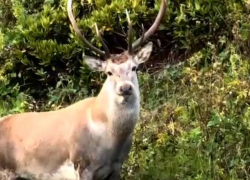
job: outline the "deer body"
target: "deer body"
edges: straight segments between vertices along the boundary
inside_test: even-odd
[[[68,159],[72,162],[89,176],[103,177],[114,174],[119,175],[119,170],[129,151],[132,141],[132,136],[133,130],[139,115],[139,101],[138,97],[128,97],[131,99],[128,102],[123,104],[107,101],[109,94],[104,83],[104,87],[98,97],[94,98],[89,98],[78,102],[66,108],[57,111],[34,113],[27,113],[10,116],[7,117],[0,122],[0,167],[15,170],[19,175],[26,174],[31,177],[34,174],[52,174],[58,171],[61,165]],[[103,107],[99,107],[99,101],[115,104],[107,104]]]
[[[129,24],[128,37],[129,35],[128,50],[120,54],[110,54],[106,45],[100,36],[99,30],[96,25],[97,34],[103,44],[104,52],[96,48],[89,43],[81,33],[74,18],[71,8],[72,4],[72,0],[68,0],[68,5],[67,9],[70,21],[77,34],[89,48],[103,56],[106,61],[91,57],[85,56],[85,61],[88,66],[96,71],[102,71],[108,76],[101,90],[97,96],[87,98],[65,108],[55,111],[34,113],[36,112],[23,113],[7,116],[0,119],[0,169],[6,169],[11,170],[20,176],[29,177],[36,177],[45,174],[53,175],[60,171],[66,162],[72,162],[76,171],[79,172],[81,180],[118,180],[120,175],[120,170],[131,148],[134,128],[139,117],[140,103],[140,97],[138,81],[136,70],[138,66],[148,60],[152,52],[153,44],[150,42],[142,48],[136,53],[134,53],[135,49],[145,41],[157,28],[165,13],[166,7],[166,1],[162,0],[162,4],[156,20],[148,31],[139,39],[132,44],[132,32],[130,19],[127,12],[127,15]]]

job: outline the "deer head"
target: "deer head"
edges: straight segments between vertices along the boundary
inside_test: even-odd
[[[127,10],[126,13],[129,27],[128,30],[128,50],[120,54],[110,54],[109,50],[107,46],[102,38],[98,29],[97,25],[95,23],[96,31],[97,35],[103,46],[104,51],[100,50],[89,43],[81,32],[77,25],[76,21],[73,15],[71,5],[72,7],[72,0],[69,0],[67,8],[69,18],[74,29],[77,34],[82,40],[85,44],[88,47],[95,52],[103,57],[104,61],[95,57],[85,56],[85,61],[88,66],[92,69],[96,71],[101,71],[108,75],[105,84],[108,83],[108,87],[110,94],[114,94],[117,99],[127,99],[130,97],[134,98],[139,96],[139,92],[137,76],[136,70],[137,70],[139,64],[146,62],[149,58],[151,54],[153,47],[153,43],[149,42],[136,53],[134,53],[137,49],[139,47],[155,32],[164,16],[166,11],[166,0],[162,0],[161,6],[158,14],[152,26],[145,32],[142,25],[143,31],[142,36],[132,43],[133,36],[132,29],[132,24]]]

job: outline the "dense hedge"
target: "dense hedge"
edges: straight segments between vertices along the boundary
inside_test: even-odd
[[[0,18],[1,22],[0,41],[0,62],[1,66],[0,75],[1,84],[0,91],[15,93],[8,88],[18,84],[22,92],[26,92],[37,100],[48,98],[55,103],[71,101],[72,103],[74,97],[82,97],[91,93],[95,89],[99,87],[101,80],[98,75],[94,73],[90,74],[89,70],[82,63],[82,53],[95,55],[87,49],[72,31],[67,15],[66,8],[66,0],[57,1],[53,0],[40,1],[19,1],[21,0],[10,1],[0,0]],[[161,58],[169,54],[169,60],[176,60],[178,55],[188,54],[197,50],[209,41],[216,41],[218,37],[223,35],[230,36],[230,32],[224,30],[231,27],[230,21],[225,21],[234,10],[242,6],[241,0],[236,5],[234,0],[175,0],[168,3],[169,4],[166,17],[159,30],[155,35],[150,38],[154,43],[154,52],[152,58],[157,59],[157,56]],[[96,46],[101,47],[100,41],[98,42],[94,32],[94,22],[97,22],[112,53],[118,53],[127,47],[126,40],[127,23],[125,16],[125,9],[129,9],[135,33],[135,38],[140,36],[142,22],[146,29],[149,28],[158,12],[160,1],[155,2],[151,0],[121,0],[105,1],[101,0],[95,1],[74,1],[74,13],[76,14],[79,25],[87,38]],[[93,76],[96,81],[90,81]],[[4,99],[7,96],[0,96]],[[158,45],[160,40],[160,48]]]

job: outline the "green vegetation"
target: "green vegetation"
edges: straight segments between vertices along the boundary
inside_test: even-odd
[[[156,71],[147,69],[139,73],[142,100],[141,105],[141,119],[137,126],[132,150],[128,160],[123,168],[123,179],[136,180],[180,180],[229,180],[250,179],[250,107],[250,46],[250,28],[249,5],[247,0],[169,0],[167,15],[159,30],[151,39],[154,43],[154,51],[152,55],[151,62],[156,59],[160,62]],[[17,112],[49,110],[63,106],[97,93],[102,84],[105,75],[91,72],[83,63],[81,54],[92,54],[71,31],[66,11],[66,0],[56,1],[52,0],[38,1],[10,1],[0,0],[0,116]],[[127,26],[125,11],[126,7],[130,12],[137,38],[141,32],[141,22],[147,29],[151,24],[159,9],[160,1],[142,0],[84,1],[75,0],[74,4],[79,24],[85,35],[94,45],[101,46],[94,33],[94,22],[97,22],[111,51],[118,53],[122,51],[118,48],[126,48],[125,38],[117,32],[126,32]],[[172,65],[162,67],[170,60]],[[161,40],[161,48],[157,44],[157,39]]]

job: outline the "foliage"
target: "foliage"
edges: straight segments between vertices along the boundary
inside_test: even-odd
[[[76,98],[82,97],[82,95],[91,94],[93,89],[98,89],[102,80],[96,73],[90,73],[88,69],[83,65],[82,54],[95,54],[83,45],[81,41],[73,32],[68,19],[66,9],[66,0],[56,1],[52,0],[40,1],[25,1],[18,0],[12,1],[0,0],[0,19],[2,20],[0,24],[1,29],[0,34],[0,63],[2,66],[0,75],[9,80],[10,86],[20,85],[22,92],[26,92],[39,101],[46,99],[50,99],[54,104],[71,102]],[[187,53],[191,51],[195,51],[208,41],[216,41],[217,37],[224,34],[228,36],[231,33],[224,28],[230,27],[232,23],[228,20],[225,24],[225,19],[236,9],[245,9],[240,7],[244,7],[242,2],[235,3],[236,0],[225,0],[221,1],[215,0],[199,0],[195,1],[189,0],[183,0],[181,1],[169,1],[168,6],[167,14],[165,19],[156,35],[149,40],[155,41],[155,48],[157,39],[161,39],[162,51],[169,51],[171,49],[176,52]],[[101,44],[96,37],[94,29],[94,24],[96,21],[112,53],[118,53],[127,46],[126,39],[127,23],[125,13],[125,9],[129,10],[134,29],[135,38],[141,35],[141,24],[143,23],[146,29],[150,27],[159,9],[160,1],[154,3],[150,1],[140,0],[124,0],[102,1],[95,1],[74,1],[74,13],[77,18],[79,27],[84,30],[84,34],[89,41],[95,45],[101,48]],[[64,88],[69,87],[68,95],[63,94],[58,96],[58,88]],[[90,79],[97,79],[94,82]]]
[[[249,179],[250,152],[248,139],[250,131],[249,121],[250,117],[250,79],[249,42],[250,36],[249,5],[248,1],[240,0],[171,0],[168,4],[168,12],[165,20],[161,25],[160,29],[151,39],[154,43],[154,51],[151,62],[162,52],[167,59],[175,58],[176,53],[188,58],[184,61],[167,67],[153,75],[143,72],[139,72],[142,101],[141,118],[135,133],[132,149],[128,160],[123,168],[123,179],[165,179],[177,180],[182,179],[223,179],[228,180]],[[0,117],[7,114],[34,110],[38,111],[55,109],[78,100],[97,93],[104,79],[104,75],[90,72],[83,62],[83,54],[96,55],[85,47],[72,31],[66,12],[66,0],[24,1],[19,0],[11,1],[0,0]],[[96,21],[112,53],[118,53],[127,46],[125,34],[127,30],[127,24],[125,14],[125,9],[129,10],[133,23],[135,38],[141,34],[141,24],[143,23],[146,29],[150,26],[158,11],[160,2],[154,3],[150,0],[121,0],[105,1],[79,0],[74,2],[74,12],[77,16],[78,25],[82,28],[87,39],[100,48],[102,46],[96,37],[93,25]]]
[[[1,93],[0,100],[0,117],[4,116],[5,115],[18,113],[22,112],[27,111],[30,109],[32,109],[31,98],[32,97],[30,97],[24,93],[19,91],[20,89],[20,87],[18,85],[10,87],[8,83],[10,82],[2,81],[0,79],[0,95]]]

